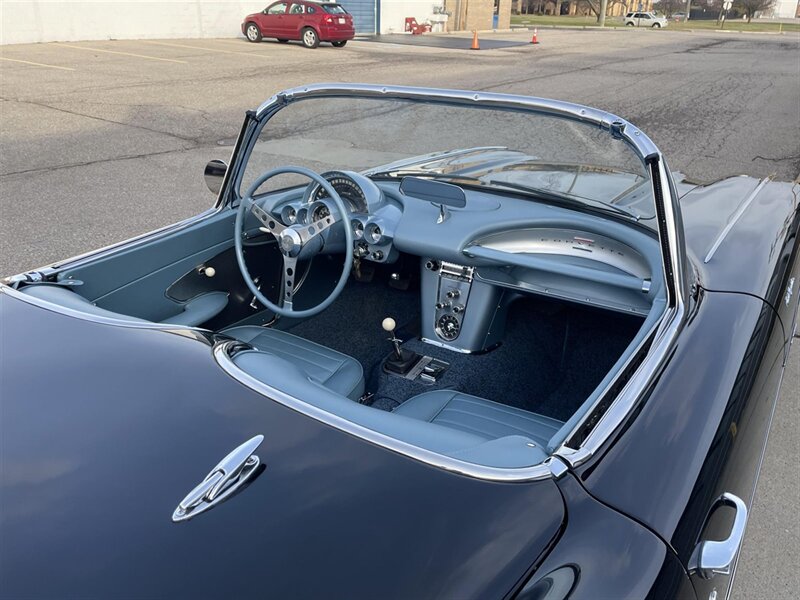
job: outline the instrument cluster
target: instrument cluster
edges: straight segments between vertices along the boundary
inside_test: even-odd
[[[387,202],[381,189],[369,178],[356,172],[346,171],[330,171],[322,174],[342,199],[348,211],[343,221],[352,228],[355,258],[378,262],[390,262],[396,258],[397,252],[393,247],[393,232],[396,222],[400,218],[399,210]],[[297,223],[308,224],[333,214],[338,218],[338,212],[325,188],[318,183],[314,182],[305,188],[301,199],[295,197],[290,201],[278,204],[273,212],[285,226],[291,226]]]

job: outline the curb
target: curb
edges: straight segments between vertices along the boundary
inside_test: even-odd
[[[609,26],[601,27],[593,25],[575,26],[545,25],[535,25],[529,26],[520,26],[512,27],[512,32],[531,31],[535,28],[542,29],[576,30],[580,31],[585,30],[610,31],[622,30],[641,31],[656,31],[651,28],[631,28],[624,26]],[[657,30],[659,31],[681,33],[719,33],[734,34],[757,35],[779,35],[796,34],[800,35],[800,31],[750,31],[715,29],[677,29],[666,27]]]

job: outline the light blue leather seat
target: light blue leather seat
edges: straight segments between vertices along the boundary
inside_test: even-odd
[[[515,436],[522,436],[530,439],[542,448],[547,448],[550,440],[563,425],[562,421],[459,392],[454,390],[434,390],[413,397],[394,409],[394,413],[451,428],[490,440]]]
[[[65,286],[42,284],[24,286],[20,291],[25,294],[61,306],[89,314],[122,320],[146,323],[147,320],[103,309]],[[228,303],[228,292],[209,292],[200,295],[176,307],[180,307],[181,311],[159,322],[163,323],[188,326],[197,326],[209,320],[221,312]]]
[[[239,326],[223,330],[222,333],[251,345],[258,350],[277,356],[292,364],[313,381],[352,400],[357,400],[364,394],[365,384],[362,365],[355,359],[331,349],[283,331],[257,326]]]
[[[540,463],[548,457],[543,448],[524,435],[510,435],[497,439],[488,439],[486,435],[480,435],[401,414],[397,411],[391,413],[355,402],[317,382],[300,370],[296,363],[270,353],[256,350],[247,350],[234,355],[232,359],[235,365],[249,375],[309,405],[350,422],[418,447],[465,461],[493,467],[510,468],[523,468]]]

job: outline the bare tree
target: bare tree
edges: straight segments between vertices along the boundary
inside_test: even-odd
[[[685,4],[685,0],[657,0],[654,4],[654,8],[663,13],[668,19],[676,12],[678,12],[684,8]]]
[[[750,23],[755,12],[762,12],[772,8],[776,0],[736,0],[735,6],[747,16],[747,23]]]
[[[580,0],[578,4],[581,6],[586,6],[597,19],[598,25],[605,20],[600,18],[605,4],[605,15],[601,16],[606,17],[609,8],[616,4],[620,4],[625,5],[624,0]]]

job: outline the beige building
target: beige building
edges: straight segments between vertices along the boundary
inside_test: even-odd
[[[462,31],[500,29],[509,29],[512,4],[512,0],[445,0],[444,5],[446,10],[450,15],[448,22],[448,31]]]

